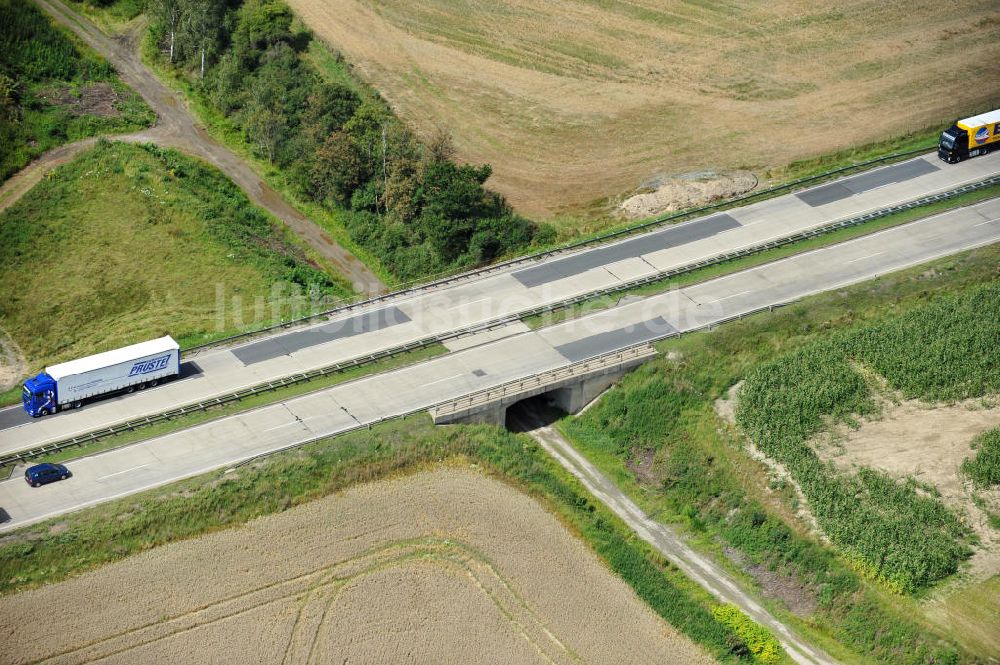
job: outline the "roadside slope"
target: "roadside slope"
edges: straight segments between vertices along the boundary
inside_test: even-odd
[[[160,145],[176,148],[206,160],[220,170],[243,190],[252,202],[268,211],[291,228],[294,233],[316,251],[351,282],[355,289],[366,294],[380,294],[386,287],[369,268],[333,240],[329,235],[278,195],[239,157],[213,139],[198,126],[181,99],[161,82],[140,60],[135,44],[129,39],[114,39],[107,36],[86,18],[57,0],[36,0],[38,4],[56,20],[70,29],[115,66],[123,80],[136,90],[157,113],[158,122],[155,128],[129,136],[130,140],[155,142]]]

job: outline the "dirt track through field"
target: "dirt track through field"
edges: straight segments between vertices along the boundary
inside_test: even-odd
[[[705,652],[659,618],[618,578],[534,500],[504,484],[469,469],[445,468],[400,479],[366,485],[222,532],[158,548],[61,583],[0,599],[0,625],[4,625],[3,663],[25,663],[51,658],[58,663],[313,663],[342,662],[525,663],[694,664],[714,662]]]
[[[589,208],[593,202],[632,192],[658,176],[749,168],[756,171],[933,126],[994,107],[1000,87],[1000,20],[995,3],[849,0],[836,3],[796,0],[788,2],[641,0],[625,2],[579,2],[575,0],[472,2],[464,0],[289,0],[292,7],[316,33],[341,52],[421,135],[430,136],[440,127],[453,133],[460,159],[493,164],[490,186],[503,193],[522,213],[542,217]]]
[[[370,295],[385,292],[385,286],[367,266],[338,244],[324,231],[291,205],[259,178],[246,162],[210,137],[194,120],[182,99],[162,83],[140,60],[133,34],[111,39],[84,17],[57,0],[35,0],[55,20],[70,29],[92,48],[112,63],[125,83],[134,88],[157,114],[157,125],[151,129],[112,138],[135,142],[148,142],[177,149],[205,160],[220,170],[245,192],[252,202],[268,211],[284,223],[301,239],[348,279],[357,291]],[[42,156],[0,187],[0,211],[12,204],[31,188],[45,173],[93,143],[94,139],[87,140],[59,147]]]
[[[557,461],[574,476],[600,501],[619,517],[643,539],[666,557],[688,577],[703,587],[722,602],[734,604],[754,620],[769,629],[780,642],[788,655],[799,665],[833,665],[837,662],[823,651],[805,641],[743,591],[723,569],[685,544],[672,530],[647,516],[624,492],[574,448],[557,429],[548,425],[544,416],[526,402],[507,414],[508,425],[531,435]]]

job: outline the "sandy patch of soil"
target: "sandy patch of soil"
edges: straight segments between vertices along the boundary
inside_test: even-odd
[[[708,655],[660,619],[537,502],[506,485],[472,471],[451,468],[363,486],[237,528],[156,549],[67,581],[0,599],[6,662],[21,663],[59,656],[59,662],[282,663],[340,662],[531,663],[586,663],[712,662]]]
[[[641,484],[649,486],[659,486],[663,479],[656,472],[654,464],[655,456],[655,451],[651,449],[643,449],[634,447],[629,458],[625,463],[626,468],[634,474]]]
[[[625,217],[633,219],[651,217],[662,213],[701,206],[719,200],[737,196],[753,190],[758,184],[757,176],[747,170],[721,174],[710,171],[704,171],[672,177],[666,176],[659,177],[643,186],[647,191],[630,196],[621,203],[620,209]]]
[[[753,563],[741,552],[729,547],[724,547],[723,551],[727,557],[755,579],[760,586],[762,593],[767,597],[781,600],[796,615],[802,617],[808,617],[816,611],[818,603],[815,591],[805,584],[795,574],[786,574],[778,571],[770,570],[767,566]]]
[[[814,448],[822,459],[833,461],[840,469],[851,470],[859,466],[878,468],[898,478],[910,476],[937,488],[946,504],[967,516],[967,521],[981,540],[971,561],[970,575],[976,580],[1000,573],[1000,533],[989,527],[985,513],[972,500],[976,493],[995,511],[1000,512],[1000,491],[978,492],[958,472],[963,459],[975,454],[970,444],[977,435],[1000,424],[1000,399],[992,398],[970,400],[949,405],[930,405],[916,401],[883,402],[881,419],[863,422],[860,428],[838,427],[814,440]]]
[[[541,218],[582,209],[632,191],[658,173],[747,169],[759,172],[795,161],[930,126],[942,126],[966,112],[993,108],[1000,82],[1000,24],[972,0],[947,3],[851,0],[835,4],[797,1],[777,3],[703,3],[651,0],[622,3],[576,2],[572,0],[482,2],[379,0],[289,0],[292,7],[314,32],[338,49],[420,135],[427,139],[444,127],[453,134],[458,159],[493,165],[489,185],[507,196],[522,213]]]

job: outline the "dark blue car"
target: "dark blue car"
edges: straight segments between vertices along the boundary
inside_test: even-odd
[[[71,474],[65,465],[60,464],[44,463],[27,468],[25,472],[25,479],[28,484],[34,487],[68,478]]]

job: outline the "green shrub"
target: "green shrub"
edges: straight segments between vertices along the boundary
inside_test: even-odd
[[[780,662],[783,652],[779,643],[768,630],[753,621],[734,605],[724,604],[712,607],[712,614],[715,619],[732,630],[738,635],[752,655],[754,662],[770,665]]]
[[[964,460],[961,466],[962,472],[971,479],[978,489],[988,489],[1000,485],[1000,427],[983,433],[973,441],[972,448],[977,451],[975,455]]]

